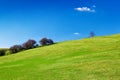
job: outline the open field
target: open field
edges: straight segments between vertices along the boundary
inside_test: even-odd
[[[53,45],[42,47],[37,48],[21,52],[15,54],[2,57],[0,57],[0,80],[120,80],[120,35],[118,34],[119,35],[108,36],[98,37],[82,39],[83,40],[77,40],[61,42]]]

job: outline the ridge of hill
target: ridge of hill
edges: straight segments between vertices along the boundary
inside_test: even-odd
[[[33,49],[28,50],[26,51],[20,52],[16,54],[0,57],[0,80],[120,80],[120,34],[116,34],[118,35],[106,36],[89,38],[87,38],[80,40],[76,40],[61,42],[53,45],[41,47]]]

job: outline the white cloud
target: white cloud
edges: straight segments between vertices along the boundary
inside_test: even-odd
[[[76,32],[72,34],[76,35],[80,35],[80,33],[78,32]]]
[[[95,12],[95,10],[88,7],[77,7],[79,8],[75,8],[75,10],[83,12]]]

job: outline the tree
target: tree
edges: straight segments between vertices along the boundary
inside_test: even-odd
[[[0,56],[4,56],[6,52],[7,51],[3,49],[1,50],[0,51]]]
[[[43,38],[39,41],[42,46],[47,45],[47,38]]]
[[[47,39],[47,44],[54,44],[54,41],[51,39]]]
[[[31,39],[29,40],[22,45],[24,49],[30,49],[35,47],[36,41]]]
[[[90,31],[90,37],[94,37],[95,35],[96,34],[92,31],[91,33]]]
[[[10,48],[11,53],[15,53],[19,52],[23,50],[23,47],[20,45],[15,45],[11,47]]]
[[[51,39],[43,38],[39,41],[42,46],[52,44],[54,44],[53,40]]]

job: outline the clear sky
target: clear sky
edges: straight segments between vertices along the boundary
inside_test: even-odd
[[[67,40],[85,38],[83,37],[88,37],[90,32],[94,31],[97,36],[106,35],[108,35],[120,33],[120,0],[0,0],[0,47],[9,47],[15,44],[20,44],[28,40],[29,39],[33,39],[37,41],[39,41],[42,37],[46,37],[51,38],[55,41],[62,41]]]

